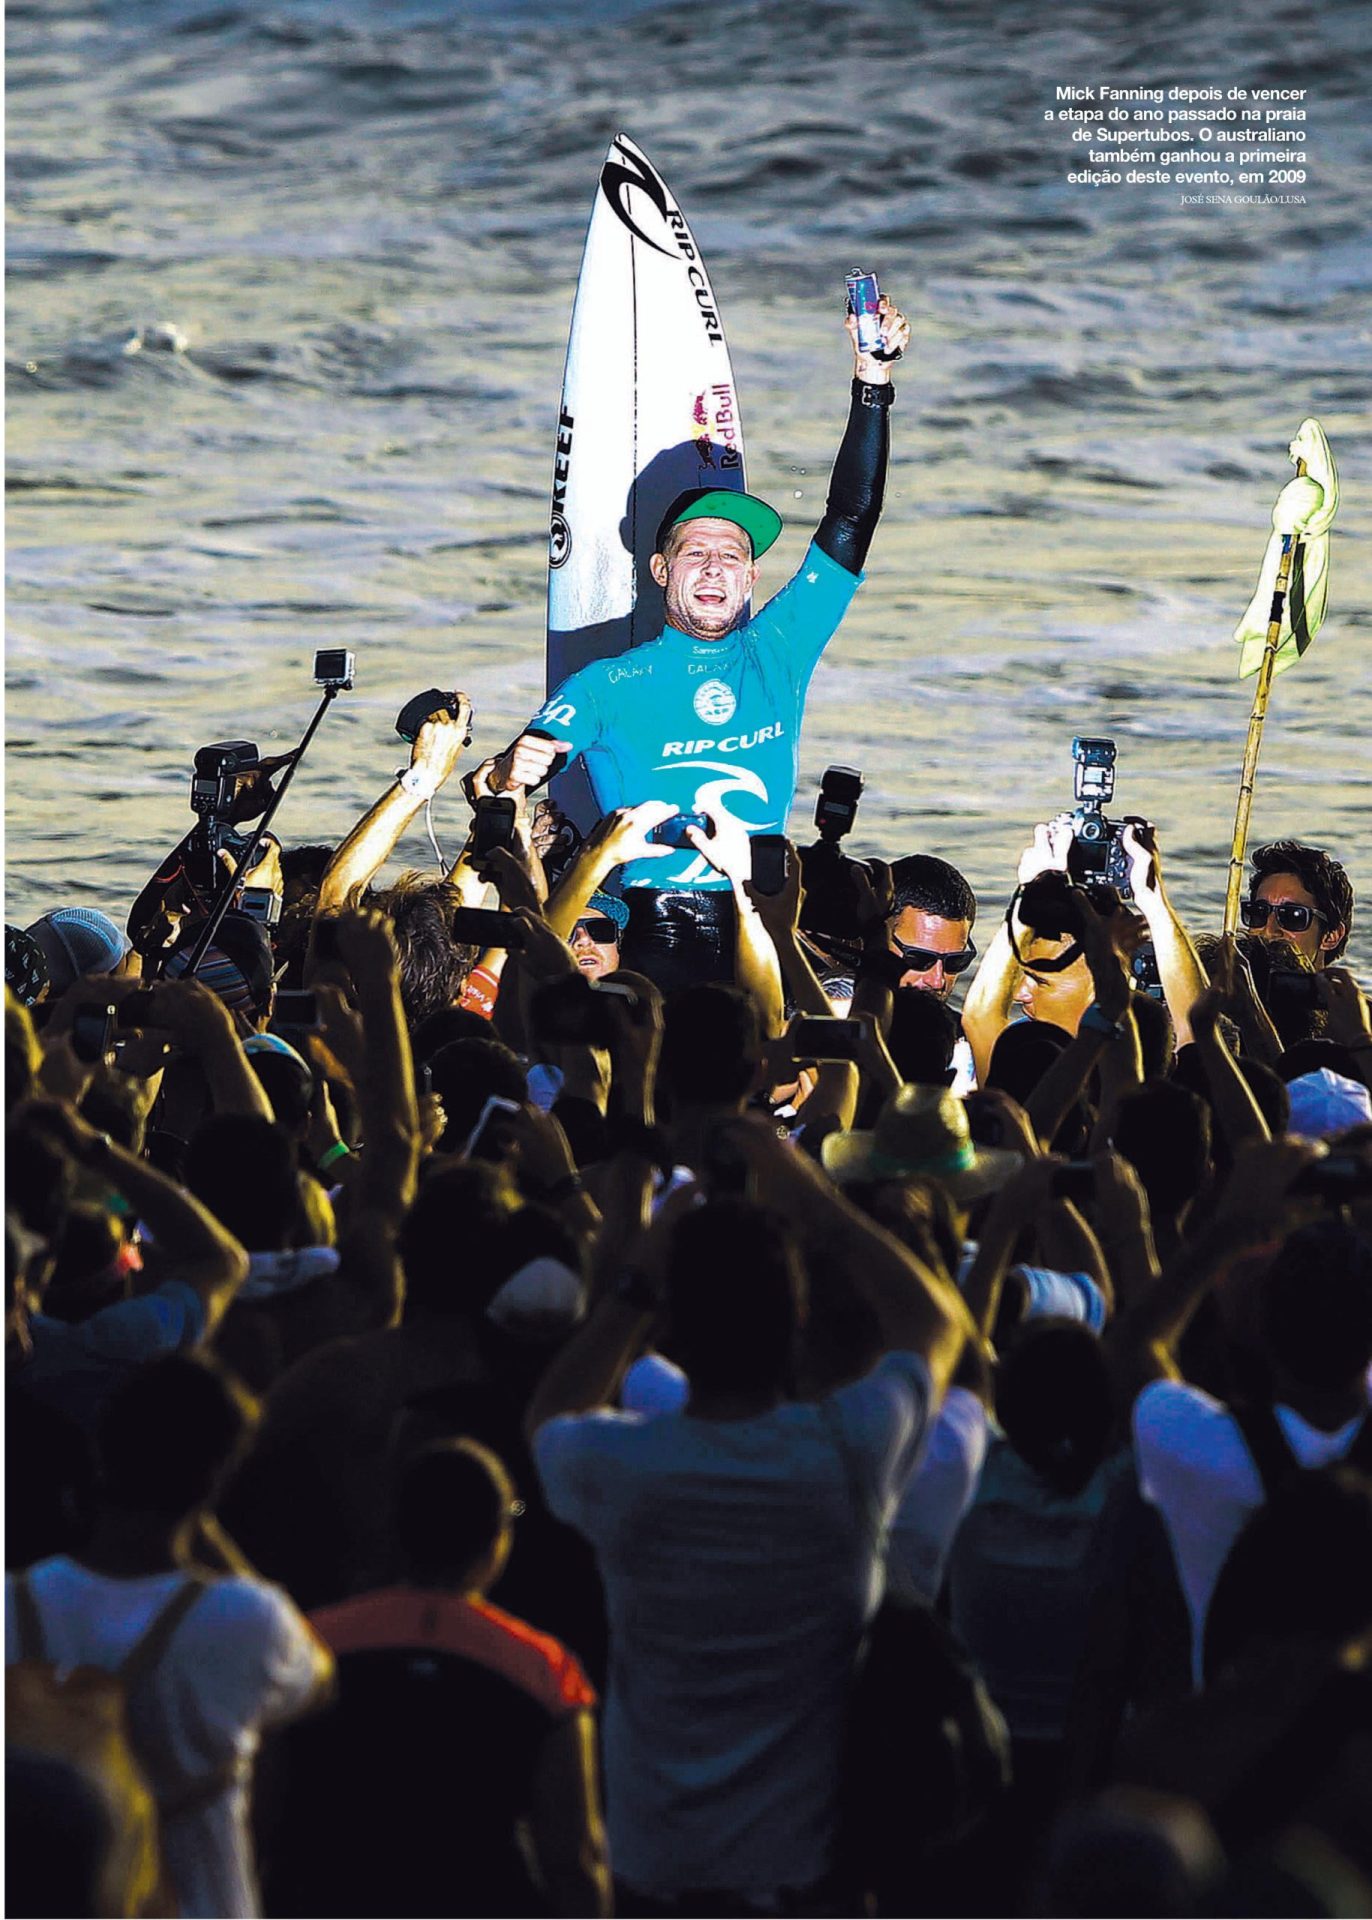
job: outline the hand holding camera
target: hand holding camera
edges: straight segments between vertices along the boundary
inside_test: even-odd
[[[683,815],[685,839],[714,869],[728,879],[735,888],[741,887],[751,878],[752,868],[751,842],[746,826],[718,804],[707,804],[704,809],[706,827],[699,826],[693,816]]]
[[[587,847],[608,856],[610,866],[617,866],[637,859],[670,857],[674,848],[655,839],[656,830],[677,817],[677,809],[670,801],[648,800],[631,807],[617,809],[602,817],[590,834]]]
[[[411,700],[396,718],[397,733],[412,744],[408,772],[413,777],[412,784],[424,799],[430,798],[447,782],[471,736],[472,708],[468,696],[458,691],[448,695],[432,690]]]

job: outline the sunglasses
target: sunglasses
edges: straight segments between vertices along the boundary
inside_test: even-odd
[[[892,937],[892,948],[902,959],[906,968],[918,972],[929,971],[941,962],[945,973],[955,976],[969,966],[976,954],[975,944],[971,940],[965,948],[951,953],[937,951],[906,945]]]
[[[1327,924],[1325,916],[1310,906],[1292,902],[1273,903],[1265,900],[1256,899],[1240,903],[1240,916],[1244,927],[1258,930],[1262,929],[1274,914],[1278,928],[1291,933],[1300,933],[1308,930],[1314,920]]]
[[[591,941],[597,944],[612,945],[619,944],[619,931],[615,922],[607,916],[588,916],[576,922],[576,928],[585,932]]]

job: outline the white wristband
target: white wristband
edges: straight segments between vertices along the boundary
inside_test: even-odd
[[[428,801],[438,792],[441,782],[431,771],[411,765],[397,774],[397,781],[402,790],[411,797],[421,801]]]

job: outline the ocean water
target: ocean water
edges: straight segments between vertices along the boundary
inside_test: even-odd
[[[1071,800],[1071,735],[1112,734],[1120,745],[1117,807],[1157,821],[1174,896],[1196,928],[1217,926],[1251,684],[1237,681],[1230,631],[1252,593],[1290,437],[1307,413],[1324,422],[1344,480],[1327,626],[1307,660],[1276,683],[1259,778],[1253,836],[1299,833],[1340,852],[1365,898],[1372,885],[1369,336],[1372,16],[1365,4],[1118,7],[1103,0],[952,0],[652,5],[636,0],[448,4],[25,0],[8,7],[8,562],[6,919],[78,900],[121,914],[162,852],[187,828],[190,757],[213,738],[291,745],[313,711],[312,650],[355,647],[359,684],[334,707],[277,820],[286,842],[340,838],[402,759],[392,717],[412,691],[455,681],[475,698],[478,754],[502,746],[541,699],[547,514],[557,396],[577,267],[599,164],[614,132],[628,130],[673,184],[710,265],[739,376],[751,482],[788,516],[761,591],[785,581],[818,517],[846,406],[843,272],[869,264],[912,317],[916,344],[900,374],[888,502],[862,592],[812,684],[793,830],[806,837],[813,788],[830,760],[859,764],[869,780],[853,850],[940,852],[965,868],[989,914],[1004,902],[1031,826]],[[1179,188],[1073,188],[1067,127],[1042,119],[1059,84],[1305,86],[1311,161],[1304,205],[1181,206]],[[458,799],[437,806],[440,839],[456,841],[466,809]],[[1352,957],[1372,970],[1372,939],[1360,929]]]

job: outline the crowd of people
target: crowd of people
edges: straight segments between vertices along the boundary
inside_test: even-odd
[[[669,987],[620,964],[630,911],[608,882],[657,852],[666,801],[614,810],[577,841],[554,805],[515,788],[512,844],[378,886],[397,838],[460,761],[470,710],[457,696],[418,729],[410,766],[336,847],[262,845],[228,912],[191,976],[207,905],[193,831],[118,925],[93,908],[58,908],[6,936],[10,1910],[23,1913],[374,1914],[1342,1911],[1369,1873],[1365,1657],[1372,1628],[1372,1019],[1344,966],[1353,891],[1335,859],[1291,840],[1257,850],[1239,938],[1189,934],[1169,902],[1156,834],[1124,828],[1132,899],[1074,878],[1071,820],[1039,826],[974,973],[975,893],[947,862],[917,853],[891,863],[787,843],[777,891],[754,883],[750,835],[719,806],[691,836],[734,902],[730,978]],[[94,1746],[80,1680],[95,1673],[127,1717],[127,1742]],[[266,807],[271,777],[254,768],[232,780],[231,832]],[[495,889],[480,948],[453,937]],[[807,928],[807,870],[834,924]],[[468,780],[478,811],[498,774],[498,755]]]
[[[1372,1901],[1372,1418],[1372,1016],[1344,955],[1355,898],[1338,860],[1290,838],[1256,850],[1239,935],[1187,929],[1170,902],[1157,832],[1109,823],[1111,886],[1071,816],[1037,826],[977,951],[974,888],[944,859],[857,857],[850,778],[826,783],[813,847],[783,840],[806,676],[858,580],[880,504],[891,368],[861,354],[829,511],[791,586],[748,613],[770,525],[748,496],[703,491],[677,502],[657,534],[668,628],[619,707],[608,672],[583,669],[514,743],[464,776],[473,832],[450,869],[377,878],[470,743],[467,697],[437,694],[402,771],[339,842],[288,846],[261,828],[280,766],[232,753],[197,791],[197,822],[122,917],[64,905],[6,933],[8,1906],[15,1914],[355,1915],[1358,1914]],[[583,834],[536,787],[569,754],[623,783]]]

